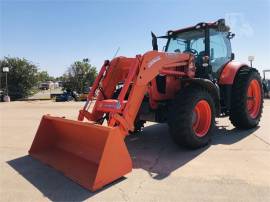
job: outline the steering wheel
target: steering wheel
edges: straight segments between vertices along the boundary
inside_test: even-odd
[[[199,54],[197,50],[193,49],[189,49],[184,51],[186,53],[191,53],[195,55],[193,56],[198,56]]]

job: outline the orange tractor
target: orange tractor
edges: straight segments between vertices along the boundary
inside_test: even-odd
[[[234,61],[234,55],[231,50],[230,40],[233,36],[224,20],[221,19],[213,23],[200,23],[194,26],[174,31],[168,31],[166,36],[156,37],[152,32],[152,40],[153,50],[133,58],[117,57],[110,61],[106,60],[103,65],[93,85],[83,108],[79,113],[77,121],[47,115],[43,117],[29,152],[31,156],[51,166],[86,188],[94,191],[130,172],[132,168],[132,161],[124,141],[125,137],[131,132],[140,131],[146,121],[151,121],[161,123],[168,123],[171,136],[176,143],[194,149],[204,146],[209,143],[215,123],[215,117],[228,116],[235,127],[243,129],[255,128],[258,124],[262,113],[263,103],[263,96],[261,79],[257,70],[245,64]],[[157,37],[167,40],[164,52],[158,52]],[[97,96],[95,101],[92,100],[95,95]]]

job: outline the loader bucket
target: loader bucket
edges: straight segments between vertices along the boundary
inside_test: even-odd
[[[119,132],[118,128],[115,128],[98,125],[91,123],[69,120],[64,118],[52,117],[46,114],[42,119],[35,137],[29,152],[30,155],[44,163],[49,165],[58,170],[71,179],[89,190],[94,191],[115,180],[126,174],[132,170],[132,164],[131,159],[124,141],[124,137]]]

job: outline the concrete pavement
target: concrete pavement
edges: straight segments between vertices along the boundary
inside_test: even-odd
[[[133,160],[133,171],[129,174],[98,192],[94,193],[89,192],[51,168],[42,164],[28,156],[27,152],[30,147],[42,115],[49,114],[75,119],[82,103],[71,102],[65,103],[56,103],[49,101],[15,102],[7,103],[0,103],[0,201],[80,201],[84,200],[95,201],[270,201],[270,100],[266,100],[261,124],[258,128],[246,131],[235,130],[227,118],[217,119],[217,127],[211,143],[208,147],[193,151],[186,150],[173,144],[169,136],[167,125],[148,123],[141,134],[128,136],[126,142]]]

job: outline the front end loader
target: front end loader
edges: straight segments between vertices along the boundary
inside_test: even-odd
[[[87,189],[95,191],[123,176],[132,170],[132,161],[124,141],[125,137],[130,133],[140,131],[146,121],[152,121],[160,123],[168,123],[173,140],[178,144],[194,149],[204,146],[209,143],[213,131],[215,116],[229,116],[232,123],[238,128],[251,128],[258,125],[262,112],[262,89],[261,80],[257,70],[245,64],[233,61],[234,55],[231,51],[230,40],[233,36],[223,19],[213,23],[200,23],[192,27],[168,32],[166,36],[158,37],[168,41],[164,52],[158,52],[157,37],[152,33],[153,50],[133,58],[117,57],[110,61],[106,60],[94,82],[84,107],[80,110],[77,121],[48,115],[43,116],[39,127],[29,152],[31,156],[51,166]]]

